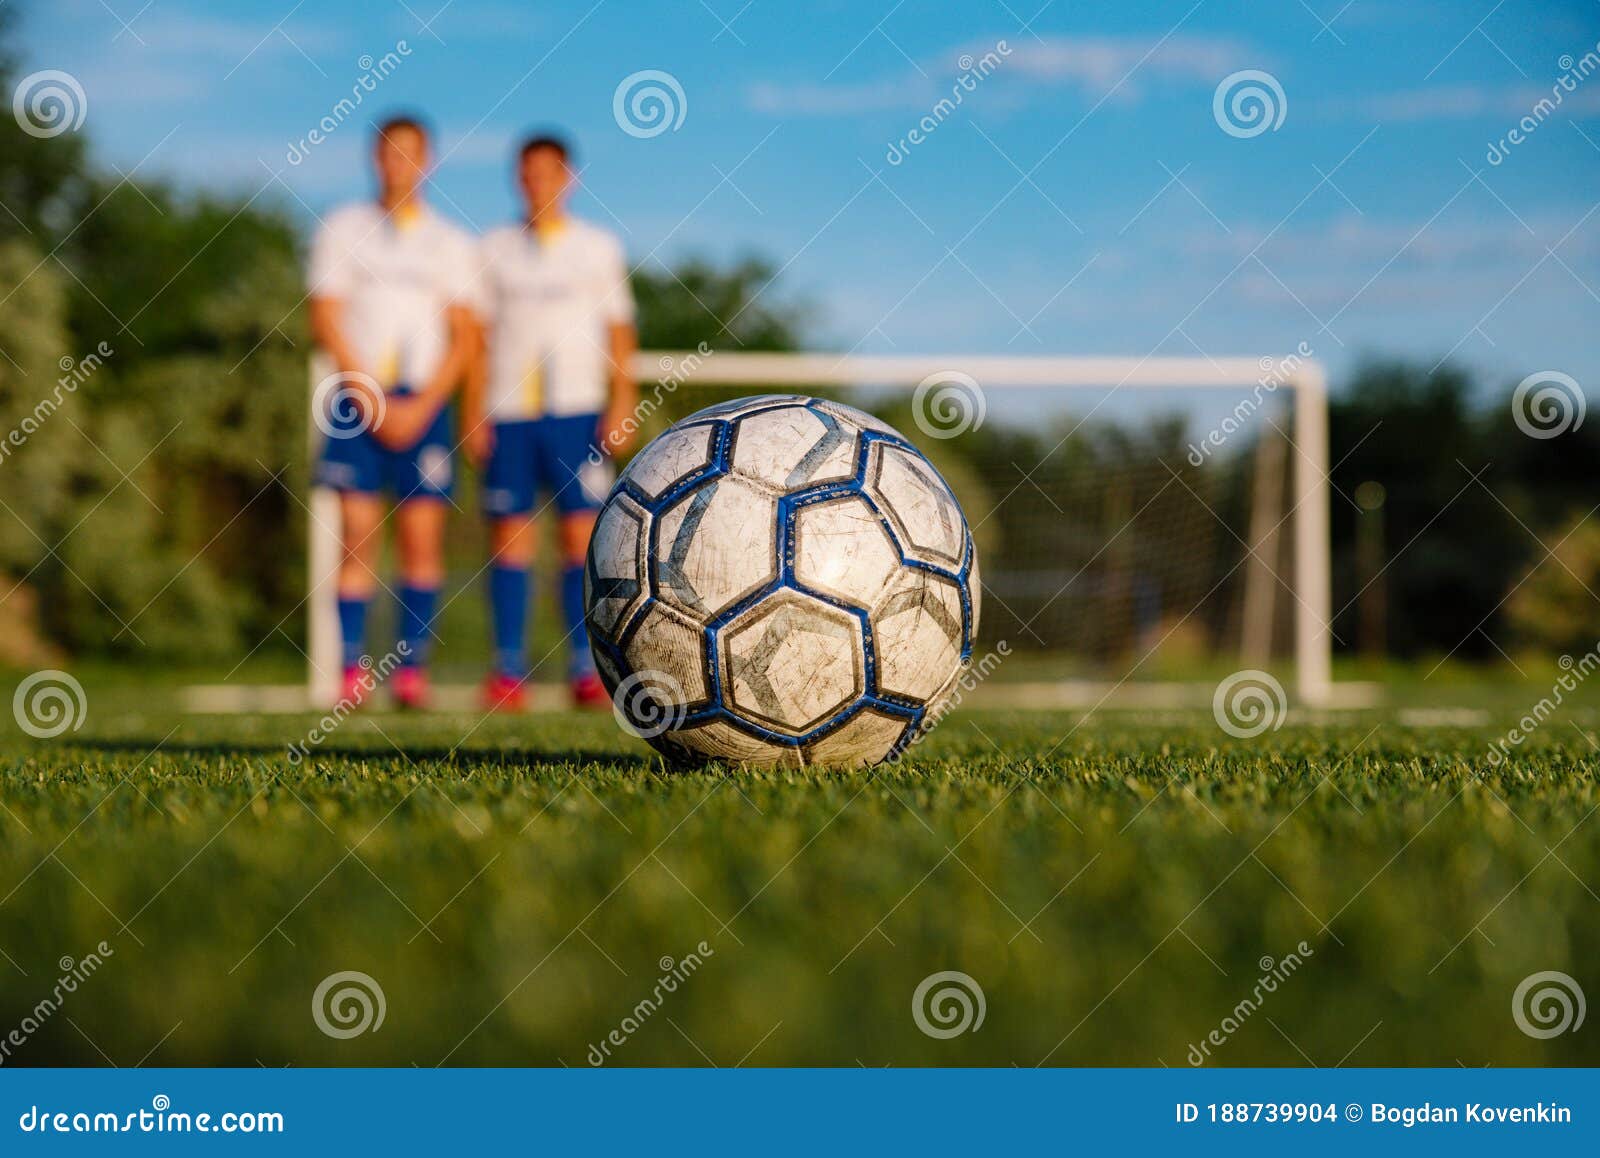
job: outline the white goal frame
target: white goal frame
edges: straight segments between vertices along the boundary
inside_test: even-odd
[[[639,351],[632,367],[641,384],[658,381],[687,392],[706,386],[796,387],[815,386],[912,389],[931,377],[967,374],[984,388],[1256,388],[1263,376],[1263,366],[1283,365],[1286,360],[1246,358],[910,355],[843,355],[824,353],[697,353],[678,351]],[[1327,705],[1333,698],[1331,663],[1331,577],[1329,456],[1326,379],[1318,362],[1296,359],[1292,374],[1274,388],[1293,396],[1291,500],[1295,586],[1294,643],[1297,700],[1309,706]],[[335,586],[340,553],[337,494],[314,487],[309,505],[308,688],[313,704],[331,705],[339,695],[340,651]],[[312,360],[312,387],[328,372],[320,358]],[[313,453],[320,433],[311,424]]]

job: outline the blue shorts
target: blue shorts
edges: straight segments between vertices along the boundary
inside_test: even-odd
[[[391,494],[398,503],[415,498],[449,498],[453,485],[451,416],[447,407],[441,410],[419,441],[405,450],[392,450],[382,445],[370,431],[332,420],[332,432],[327,435],[314,475],[315,483],[341,492],[364,494]]]
[[[609,459],[597,453],[598,414],[550,416],[495,424],[494,447],[484,476],[483,511],[490,519],[532,513],[539,492],[549,494],[560,515],[598,510],[605,501],[614,478]]]

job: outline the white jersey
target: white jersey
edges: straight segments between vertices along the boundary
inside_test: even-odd
[[[623,249],[615,235],[586,222],[568,217],[553,231],[541,236],[525,225],[490,230],[480,241],[480,283],[477,300],[488,327],[488,365],[487,408],[490,419],[498,423],[527,420],[545,415],[572,415],[601,412],[608,402],[611,371],[608,330],[614,324],[633,322],[634,306]]]
[[[401,384],[420,391],[447,354],[449,343],[448,307],[454,304],[471,306],[474,287],[473,243],[468,234],[425,207],[403,221],[389,216],[379,204],[367,202],[342,207],[329,216],[313,242],[309,271],[309,295],[343,301],[343,331],[363,369],[387,391]]]

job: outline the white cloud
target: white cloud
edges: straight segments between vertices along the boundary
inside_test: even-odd
[[[214,95],[227,74],[247,71],[253,64],[290,58],[309,75],[311,70],[300,54],[327,62],[337,40],[330,31],[307,22],[286,23],[279,32],[272,24],[190,16],[179,19],[154,12],[132,24],[133,30],[74,70],[93,100],[98,94],[125,107],[145,108],[198,102]]]
[[[1065,86],[1077,89],[1084,99],[1092,101],[1112,93],[1123,102],[1136,100],[1147,82],[1169,82],[1210,86],[1246,61],[1246,47],[1235,41],[1217,38],[1172,36],[1163,41],[1101,37],[1055,37],[1015,41],[975,41],[924,63],[926,75],[913,71],[863,82],[821,83],[760,83],[747,90],[747,103],[753,111],[793,115],[840,116],[891,110],[919,110],[948,93],[951,81],[965,70],[960,62],[990,54],[1001,61],[984,84],[999,86],[1013,102],[1023,90]],[[1007,47],[1003,55],[997,48],[1001,42]]]
[[[1378,94],[1356,100],[1329,102],[1326,109],[1337,115],[1355,115],[1393,122],[1423,122],[1432,120],[1506,117],[1517,118],[1530,113],[1541,100],[1560,101],[1556,109],[1570,114],[1589,115],[1600,111],[1600,79],[1569,94],[1557,88],[1522,85],[1495,87],[1471,85],[1456,85]]]
[[[747,104],[753,111],[797,115],[845,115],[886,110],[923,109],[934,99],[934,86],[922,77],[912,74],[898,79],[861,84],[794,84],[760,83],[749,88]]]
[[[1041,81],[1079,85],[1087,95],[1097,96],[1134,73],[1124,86],[1137,78],[1184,80],[1213,84],[1243,63],[1246,50],[1236,41],[1214,38],[1175,36],[1159,42],[1120,38],[1046,38],[1043,42],[1028,40],[1012,45],[1004,69]]]
[[[153,12],[149,16],[135,22],[132,28],[139,40],[124,39],[118,43],[119,51],[126,51],[128,47],[153,55],[180,57],[219,57],[225,59],[229,67],[248,54],[295,53],[296,47],[313,57],[329,52],[336,43],[336,37],[328,30],[303,19],[291,18],[278,26],[269,21],[248,21],[186,14],[181,18]]]
[[[1313,225],[1279,228],[1260,251],[1261,258],[1294,285],[1299,283],[1285,271],[1303,271],[1319,276],[1338,269],[1436,270],[1455,277],[1486,271],[1510,284],[1570,230],[1583,211],[1575,209],[1570,216],[1546,212],[1525,215],[1528,228],[1501,210],[1485,206],[1486,216],[1466,206],[1454,218],[1432,221],[1383,221],[1347,214]],[[1175,238],[1187,261],[1200,262],[1217,259],[1237,261],[1252,253],[1266,234],[1261,227],[1235,225],[1229,235],[1218,235],[1215,230]],[[1568,263],[1591,260],[1600,250],[1600,226],[1592,224],[1570,235],[1559,254]]]

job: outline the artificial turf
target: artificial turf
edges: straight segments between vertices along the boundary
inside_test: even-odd
[[[1600,796],[1594,710],[1549,720],[1497,767],[1485,752],[1521,710],[1511,705],[1477,728],[1410,727],[1385,711],[1303,720],[1248,741],[1224,734],[1208,714],[957,713],[902,763],[870,772],[669,772],[606,716],[356,716],[298,764],[285,754],[313,723],[309,717],[185,717],[127,688],[91,689],[84,726],[52,741],[0,732],[0,1031],[31,1024],[3,1064],[522,1064],[1157,1065],[1253,1065],[1562,1064],[1600,1061],[1600,1023],[1540,1040],[1513,1019],[1513,992],[1527,975],[1559,969],[1600,999]],[[326,976],[351,969],[372,976],[385,995],[382,1027],[347,1039],[327,1036],[313,1018],[313,994]],[[922,1032],[912,1010],[922,979],[948,969],[968,974],[983,991],[982,1026],[946,1039]],[[40,1011],[66,967],[105,942],[110,954],[57,1005]]]

